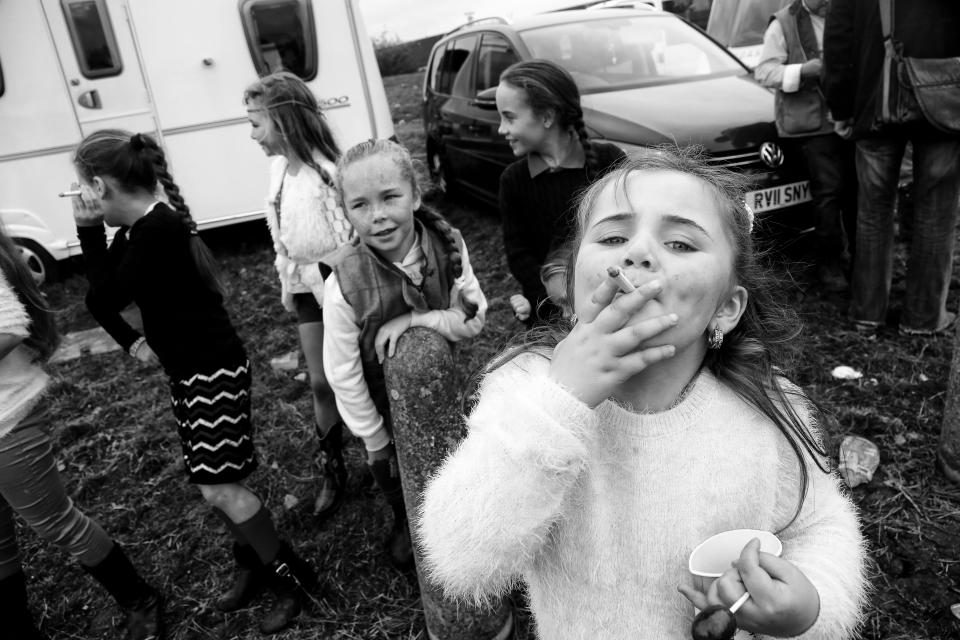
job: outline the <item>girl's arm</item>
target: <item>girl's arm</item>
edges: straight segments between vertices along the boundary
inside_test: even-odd
[[[466,245],[464,243],[461,249],[462,274],[453,285],[450,294],[450,308],[425,312],[412,312],[410,327],[425,327],[436,331],[446,339],[454,342],[476,336],[484,326],[487,302],[470,263]],[[461,296],[479,305],[476,315],[468,320],[463,306]]]
[[[361,329],[356,323],[354,311],[344,298],[335,274],[331,274],[325,282],[323,312],[324,328],[323,351],[323,367],[328,381],[335,394],[337,407],[344,422],[353,434],[362,439],[368,451],[378,451],[389,445],[390,437],[385,428],[383,418],[377,410],[363,374],[359,342]]]
[[[547,378],[548,360],[534,354],[521,355],[485,377],[480,392],[480,399],[468,419],[469,434],[427,485],[420,511],[419,534],[429,574],[449,596],[482,602],[488,595],[506,592],[517,578],[532,565],[549,536],[550,528],[564,514],[566,495],[583,470],[596,428],[594,412]]]
[[[131,327],[119,312],[133,302],[133,297],[118,280],[117,275],[120,267],[114,263],[113,254],[123,254],[128,240],[119,231],[110,250],[107,246],[105,230],[102,224],[98,226],[81,226],[77,228],[83,254],[86,276],[90,286],[85,300],[86,305],[94,318],[103,328],[127,352],[132,344],[141,337],[140,333]]]

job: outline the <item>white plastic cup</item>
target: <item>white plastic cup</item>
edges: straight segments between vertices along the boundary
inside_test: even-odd
[[[781,541],[773,534],[767,531],[751,529],[736,529],[719,533],[709,538],[696,547],[689,556],[688,565],[689,572],[694,576],[694,583],[697,589],[705,593],[714,579],[719,577],[730,568],[732,563],[739,558],[745,546],[754,538],[758,538],[761,543],[760,551],[780,557],[783,547]]]

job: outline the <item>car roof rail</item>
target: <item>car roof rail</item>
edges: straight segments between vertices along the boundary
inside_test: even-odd
[[[477,24],[490,21],[495,22],[498,24],[509,25],[509,21],[502,17],[496,16],[491,16],[489,17],[481,18],[467,22],[444,34],[442,37],[446,37],[463,29]]]

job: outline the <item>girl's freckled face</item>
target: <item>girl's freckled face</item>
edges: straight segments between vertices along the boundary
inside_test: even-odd
[[[698,178],[679,172],[663,170],[631,172],[625,182],[609,181],[598,197],[589,216],[575,266],[574,309],[581,316],[592,294],[606,277],[608,267],[617,265],[636,287],[657,279],[663,290],[640,310],[638,320],[674,313],[679,317],[678,324],[649,344],[674,344],[679,350],[688,345],[702,345],[707,327],[734,287],[734,248],[725,229],[725,218],[710,187]]]
[[[414,224],[414,211],[420,207],[420,195],[409,178],[404,176],[396,161],[388,156],[374,155],[356,161],[343,168],[341,178],[344,204],[347,216],[363,242],[375,250],[386,259],[393,262],[399,262],[406,256],[416,239]]]

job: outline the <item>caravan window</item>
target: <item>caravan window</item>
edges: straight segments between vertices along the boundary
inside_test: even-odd
[[[310,0],[240,0],[240,10],[246,38],[256,70],[261,76],[280,70],[290,71],[306,81],[312,80],[317,72],[316,36]]]
[[[99,78],[118,75],[122,70],[122,63],[107,9],[104,0],[60,0],[81,73],[87,78]]]

